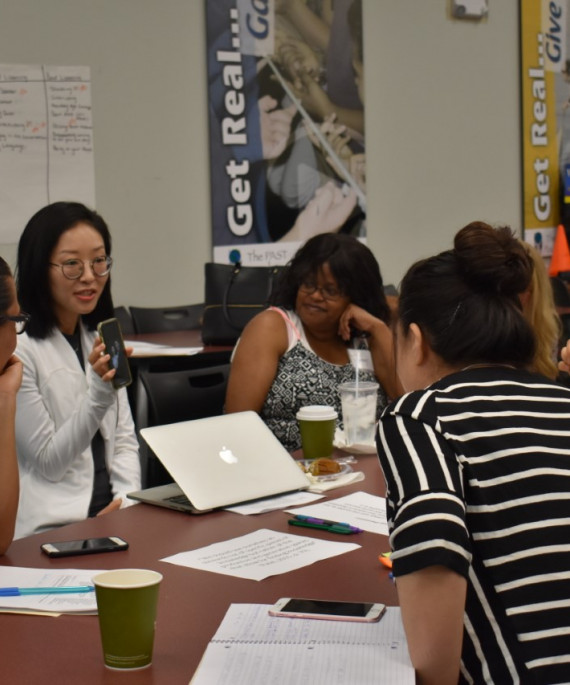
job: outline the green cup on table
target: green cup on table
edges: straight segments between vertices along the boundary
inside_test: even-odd
[[[316,459],[326,457],[330,457],[333,451],[333,446],[334,436],[337,420],[337,412],[333,407],[325,405],[312,405],[303,407],[297,412],[296,417],[298,421],[301,438],[304,459]]]
[[[105,666],[115,670],[131,670],[145,668],[151,664],[152,659],[159,588],[162,576],[159,572],[143,569],[118,569],[97,574],[93,579],[96,595]]]

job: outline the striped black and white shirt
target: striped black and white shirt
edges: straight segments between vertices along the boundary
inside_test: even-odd
[[[377,446],[387,485],[387,503],[394,576],[403,575],[433,565],[444,565],[468,579],[460,682],[498,684],[527,681],[541,683],[570,683],[570,390],[537,375],[504,367],[487,367],[462,371],[448,376],[424,390],[409,393],[386,408],[379,423]]]

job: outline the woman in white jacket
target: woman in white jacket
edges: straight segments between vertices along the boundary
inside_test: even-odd
[[[30,219],[21,237],[18,249],[17,288],[21,307],[32,315],[26,334],[19,337],[17,352],[24,365],[24,376],[18,398],[16,421],[16,436],[20,475],[20,499],[16,527],[16,538],[112,511],[127,504],[126,493],[139,488],[141,480],[137,439],[125,389],[115,390],[111,382],[115,371],[109,367],[109,356],[95,331],[97,323],[114,315],[110,290],[111,238],[106,224],[97,213],[78,203],[59,202],[44,207]]]

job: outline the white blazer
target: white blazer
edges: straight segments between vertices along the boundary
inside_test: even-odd
[[[141,488],[141,474],[138,443],[125,389],[115,390],[110,383],[103,382],[87,361],[96,334],[81,327],[81,336],[86,372],[82,369],[75,352],[58,329],[43,340],[31,338],[25,333],[18,337],[17,353],[24,365],[23,381],[17,397],[16,436],[20,476],[20,497],[15,536],[22,537],[86,518],[92,495],[94,470],[91,441],[98,428],[104,440],[106,465],[109,472],[113,498],[122,497],[124,507],[132,503],[126,499],[126,493]]]

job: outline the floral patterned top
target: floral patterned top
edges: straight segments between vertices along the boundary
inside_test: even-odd
[[[352,363],[337,365],[321,359],[309,346],[299,317],[294,312],[272,308],[281,314],[288,325],[289,337],[289,348],[279,361],[276,375],[261,411],[261,416],[268,426],[287,449],[291,451],[301,448],[301,441],[296,416],[297,411],[303,406],[312,405],[327,405],[335,407],[339,417],[339,427],[342,427],[342,412],[338,384],[355,380],[355,369]],[[380,386],[378,397],[377,418],[387,402],[386,394]],[[379,382],[371,370],[360,370],[359,380]]]

